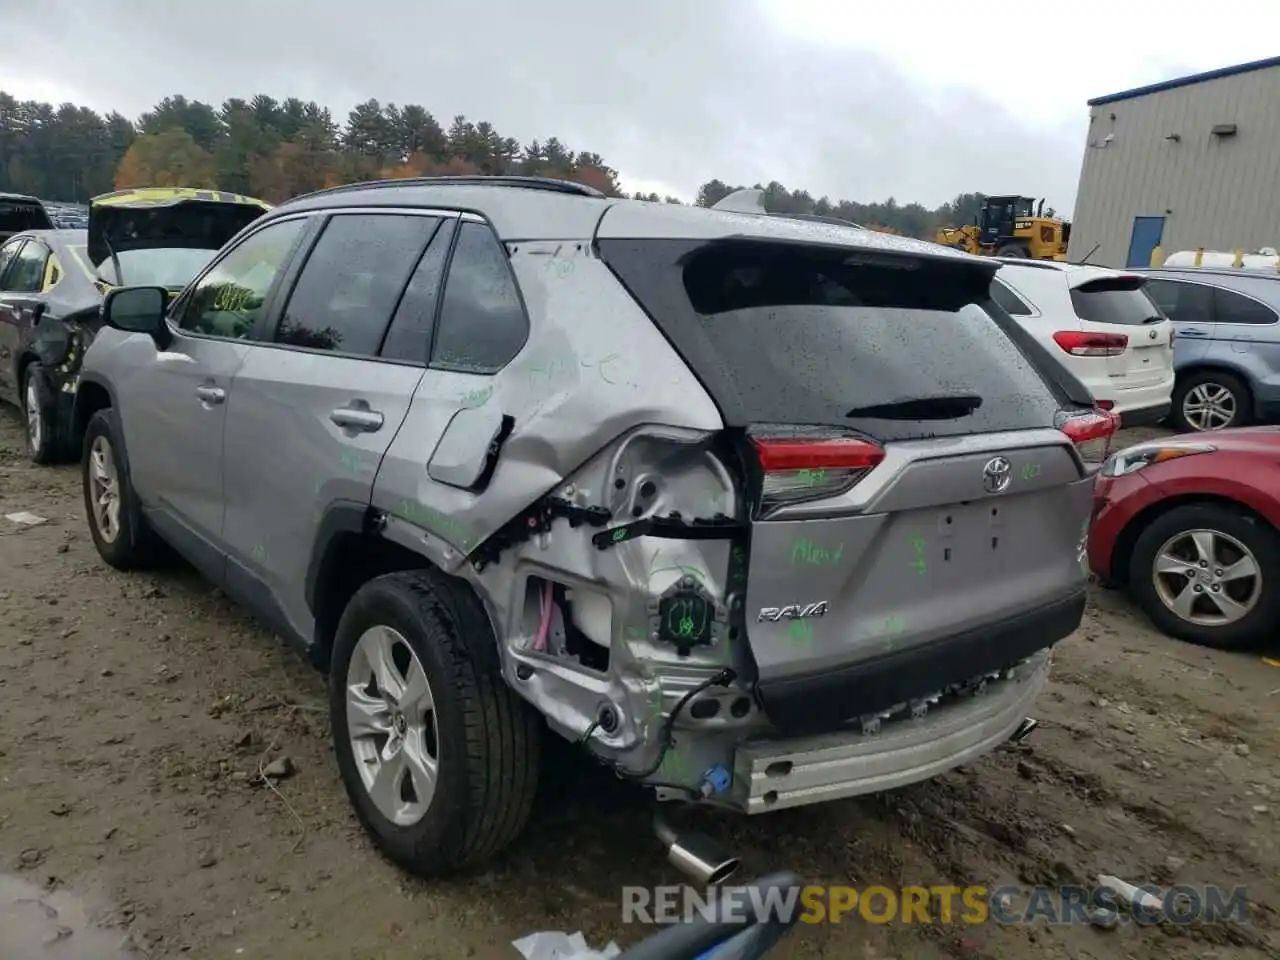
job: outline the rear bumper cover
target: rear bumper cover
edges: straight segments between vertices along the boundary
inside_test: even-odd
[[[1012,675],[987,690],[929,713],[919,719],[903,719],[885,725],[878,734],[869,735],[848,731],[786,741],[759,741],[740,746],[735,755],[732,801],[738,808],[752,814],[884,791],[930,778],[987,753],[1009,739],[1032,708],[1049,675],[1050,651],[1044,649],[1010,671]]]
[[[1171,403],[1167,400],[1156,405],[1121,411],[1121,428],[1145,426],[1154,426],[1168,417],[1172,408]]]
[[[978,675],[1003,670],[1065,638],[1079,627],[1084,613],[1086,597],[1083,581],[1079,589],[1043,607],[920,646],[901,650],[817,675],[762,681],[757,690],[770,721],[785,735],[791,736],[835,731],[854,718],[883,711],[901,703],[927,696]]]

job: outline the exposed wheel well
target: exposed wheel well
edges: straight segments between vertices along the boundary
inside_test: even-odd
[[[396,571],[430,568],[432,564],[420,555],[398,544],[375,535],[343,531],[329,540],[318,568],[315,589],[315,625],[311,659],[318,668],[327,673],[338,623],[349,601],[359,588],[373,578]]]
[[[112,405],[110,394],[102,385],[91,381],[81,383],[77,389],[74,412],[73,434],[69,439],[72,450],[78,450],[82,442],[89,421],[95,413]]]
[[[1165,499],[1153,504],[1134,516],[1122,530],[1114,543],[1111,556],[1109,581],[1122,585],[1127,584],[1129,577],[1129,565],[1136,542],[1146,528],[1161,516],[1179,507],[1191,505],[1217,505],[1237,510],[1248,516],[1266,523],[1265,519],[1243,503],[1223,496],[1200,494],[1186,494]]]
[[[26,372],[30,365],[39,359],[36,354],[28,351],[22,354],[18,360],[16,370],[16,389],[20,397],[22,397],[22,392],[25,385]],[[21,402],[25,403],[24,397]]]

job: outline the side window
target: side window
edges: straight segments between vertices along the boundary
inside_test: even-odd
[[[1160,309],[1175,322],[1209,324],[1213,323],[1213,288],[1200,284],[1161,279],[1149,279],[1143,288]]]
[[[15,258],[19,249],[26,240],[20,237],[20,239],[12,240],[0,247],[0,289],[7,289],[4,284],[6,270],[10,264]]]
[[[431,365],[473,373],[496,373],[513,358],[527,340],[528,324],[505,250],[487,225],[465,220],[460,227],[446,283]]]
[[[998,279],[993,279],[990,290],[990,295],[997,305],[1013,316],[1030,316],[1032,312],[1027,306],[1014,292]]]
[[[232,250],[194,285],[181,309],[179,325],[182,329],[202,334],[242,339],[251,337],[273,283],[288,259],[306,224],[303,218],[273,223],[251,235]]]
[[[387,358],[422,364],[427,363],[445,266],[451,241],[454,233],[454,221],[447,221],[435,233],[412,275],[383,342],[380,355]]]
[[[399,298],[419,257],[439,222],[439,218],[396,214],[338,214],[331,217],[307,259],[285,309],[274,338],[277,343],[365,356],[376,356]]]
[[[38,292],[42,288],[46,263],[49,256],[49,250],[41,242],[29,241],[18,253],[11,265],[5,280],[5,288],[10,291],[19,292]]]
[[[1277,316],[1275,312],[1259,302],[1231,291],[1220,288],[1214,288],[1214,306],[1217,323],[1248,324],[1268,324],[1276,322]]]

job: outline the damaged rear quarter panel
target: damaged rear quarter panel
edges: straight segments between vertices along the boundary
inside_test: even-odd
[[[389,515],[385,534],[471,581],[486,604],[500,642],[506,680],[563,734],[576,737],[595,719],[602,704],[611,703],[622,719],[617,732],[603,742],[622,753],[652,742],[661,675],[667,696],[711,675],[728,662],[726,649],[699,649],[682,662],[673,649],[652,640],[648,603],[684,576],[693,577],[715,596],[725,597],[729,540],[687,541],[641,537],[601,551],[590,542],[598,527],[555,520],[550,531],[505,550],[497,561],[477,571],[466,559],[502,526],[548,494],[584,506],[604,506],[614,514],[609,526],[631,521],[640,487],[651,481],[655,492],[640,505],[644,515],[680,510],[687,518],[737,510],[732,479],[704,447],[723,426],[716,406],[659,332],[584,241],[515,243],[511,260],[528,312],[530,331],[523,349],[493,377],[429,369],[380,468],[373,492],[373,506]],[[531,574],[601,597],[610,612],[598,642],[611,650],[607,674],[586,669],[575,661],[526,651],[537,622],[531,627],[526,582]],[[446,427],[461,408],[480,403],[515,419],[486,489],[476,492],[437,482],[426,469]]]

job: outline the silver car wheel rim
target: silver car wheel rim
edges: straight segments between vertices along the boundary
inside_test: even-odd
[[[119,481],[111,442],[104,436],[97,436],[91,445],[89,463],[89,487],[92,519],[102,540],[107,543],[114,543],[120,532],[120,504]]]
[[[358,773],[368,796],[380,813],[399,827],[416,825],[427,813],[435,793],[438,776],[438,744],[433,694],[422,664],[403,635],[388,626],[375,626],[365,631],[357,641],[347,669],[346,692],[346,715],[348,735]]]
[[[25,402],[28,437],[32,452],[38,452],[43,441],[38,393],[36,387],[34,377],[29,377],[25,395]]]
[[[1236,415],[1237,403],[1235,396],[1228,388],[1217,383],[1205,382],[1192,387],[1185,396],[1182,405],[1182,412],[1188,424],[1198,431],[1208,431],[1224,428],[1234,421]]]
[[[1254,555],[1237,539],[1220,531],[1195,528],[1170,537],[1156,554],[1152,571],[1155,590],[1162,603],[1180,619],[1199,626],[1220,627],[1236,623],[1252,611],[1262,595],[1263,579],[1260,567]]]

